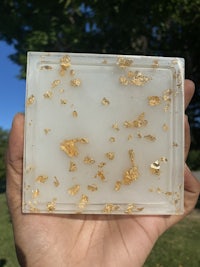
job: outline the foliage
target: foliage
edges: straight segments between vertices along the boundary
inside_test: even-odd
[[[191,150],[189,153],[187,161],[188,166],[193,170],[200,170],[200,150]]]
[[[5,176],[6,178],[5,171],[5,153],[7,145],[8,135],[8,131],[4,130],[1,127],[0,129],[0,192],[5,191]]]

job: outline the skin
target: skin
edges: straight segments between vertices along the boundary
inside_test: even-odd
[[[139,267],[143,265],[158,238],[169,228],[181,220],[192,211],[197,201],[200,191],[200,184],[185,164],[185,211],[183,215],[153,216],[140,216],[130,215],[125,216],[111,215],[66,215],[22,214],[21,208],[22,200],[22,179],[23,157],[23,138],[24,118],[23,114],[17,114],[14,119],[10,134],[7,155],[7,199],[13,225],[14,235],[18,259],[21,266],[36,267],[55,266],[64,267],[87,267],[91,266],[98,267],[125,267]],[[187,107],[194,93],[194,83],[186,79],[185,84],[185,107]],[[187,157],[190,145],[190,131],[187,117],[185,117],[185,159]]]

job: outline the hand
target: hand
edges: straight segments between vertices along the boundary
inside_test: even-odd
[[[138,267],[143,265],[146,259],[158,238],[163,232],[186,216],[194,207],[197,201],[200,190],[200,184],[185,164],[185,214],[178,216],[145,216],[91,215],[66,215],[22,214],[21,209],[23,154],[23,137],[24,117],[21,113],[14,118],[9,140],[9,145],[7,155],[7,196],[8,204],[12,220],[17,254],[21,266],[36,267],[52,267],[56,266],[81,267],[99,266],[110,267],[117,266],[121,267],[130,266]],[[194,92],[194,85],[191,81],[185,80],[185,106],[186,108],[191,99]],[[189,151],[190,141],[189,125],[186,117],[185,122],[185,159]]]

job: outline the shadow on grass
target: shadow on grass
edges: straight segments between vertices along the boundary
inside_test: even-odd
[[[7,260],[5,259],[0,259],[0,267],[4,267],[7,262]]]

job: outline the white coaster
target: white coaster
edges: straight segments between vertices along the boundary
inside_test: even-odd
[[[27,79],[27,89],[25,119],[24,174],[23,181],[23,213],[37,212],[41,213],[90,214],[178,214],[183,213],[184,139],[184,59],[175,58],[93,54],[52,53],[28,52]]]

